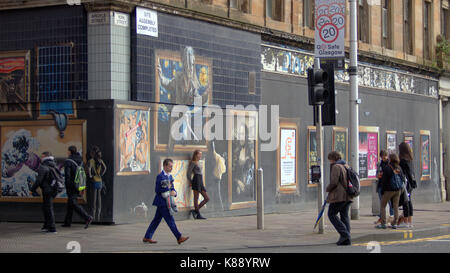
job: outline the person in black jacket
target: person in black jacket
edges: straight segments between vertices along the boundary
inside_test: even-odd
[[[66,160],[64,164],[65,178],[65,182],[66,192],[68,197],[67,206],[67,210],[65,219],[64,223],[61,227],[70,227],[72,222],[73,211],[77,212],[85,221],[85,228],[88,228],[89,224],[93,221],[93,217],[88,214],[78,203],[78,198],[80,193],[75,185],[75,178],[77,167],[82,165],[83,163],[81,155],[77,152],[77,148],[74,146],[70,146],[68,149],[68,153],[69,157]]]
[[[53,200],[55,196],[53,191],[50,185],[53,179],[51,175],[49,167],[57,168],[53,157],[50,152],[43,152],[41,156],[41,163],[38,170],[38,175],[36,181],[33,185],[31,190],[34,194],[39,186],[42,192],[43,200],[43,206],[42,206],[44,217],[44,224],[41,230],[43,232],[56,233],[55,223],[55,219],[53,207]]]
[[[381,223],[375,227],[385,229],[386,229],[386,206],[389,200],[391,200],[394,208],[394,219],[391,225],[393,229],[396,229],[399,216],[399,202],[401,191],[401,189],[397,189],[393,188],[391,181],[392,175],[397,174],[402,175],[402,170],[399,164],[399,159],[398,155],[394,154],[389,154],[389,164],[383,169],[383,173],[380,181],[383,193],[380,207],[381,209]]]
[[[402,142],[399,146],[399,151],[400,165],[407,179],[406,187],[407,193],[409,198],[404,198],[403,207],[403,221],[409,228],[413,227],[412,224],[413,208],[411,200],[411,194],[413,190],[416,186],[413,167],[412,168],[413,155],[412,151],[410,147],[406,142]]]

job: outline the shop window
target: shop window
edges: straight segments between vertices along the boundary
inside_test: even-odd
[[[234,9],[236,9],[244,13],[251,13],[251,0],[230,0],[230,7]]]
[[[284,0],[266,0],[266,16],[276,21],[284,21]]]
[[[404,37],[404,51],[409,54],[413,55],[413,13],[412,9],[413,7],[412,2],[414,1],[410,0],[404,0],[403,5],[403,12],[404,30],[403,29]]]

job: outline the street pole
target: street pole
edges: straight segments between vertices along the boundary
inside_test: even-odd
[[[264,230],[264,200],[263,179],[263,170],[264,169],[260,168],[257,171],[257,229],[260,230]]]
[[[320,166],[320,171],[321,175],[320,177],[320,181],[318,185],[318,214],[321,211],[324,200],[324,187],[323,180],[324,182],[323,176],[324,172],[323,171],[323,144],[322,139],[323,141],[322,132],[322,115],[321,104],[315,106],[316,110],[317,110],[316,137],[317,152],[318,162]],[[322,217],[318,225],[319,227],[319,234],[324,234],[324,217]],[[320,69],[320,59],[315,57],[314,70]]]
[[[360,101],[358,97],[358,61],[357,57],[358,49],[357,22],[357,0],[349,0],[350,6],[350,65],[349,69],[350,81],[350,87],[351,87],[349,108],[350,118],[349,117],[350,125],[350,143],[351,159],[350,166],[359,174],[359,149],[358,145],[359,141],[359,105]],[[355,197],[351,206],[351,219],[355,220],[359,219],[359,197]]]

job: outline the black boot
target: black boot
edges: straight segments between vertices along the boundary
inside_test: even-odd
[[[199,213],[201,212],[197,212],[197,216],[196,219],[208,219],[204,217]]]
[[[190,211],[194,219],[197,219],[197,212],[194,210],[192,210]]]

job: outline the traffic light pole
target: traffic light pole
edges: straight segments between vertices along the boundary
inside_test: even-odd
[[[320,171],[321,175],[320,177],[320,181],[318,185],[318,214],[321,211],[324,200],[324,185],[323,180],[324,182],[323,176],[324,172],[323,171],[323,153],[322,120],[322,105],[315,105],[316,114],[317,118],[316,125],[316,143],[318,162],[320,166]],[[319,227],[319,234],[324,234],[324,217],[322,217],[318,225]],[[314,70],[320,69],[320,59],[316,58],[315,57]]]
[[[360,101],[358,97],[358,65],[357,52],[358,48],[357,25],[357,0],[349,0],[350,6],[350,65],[349,69],[350,81],[350,107],[349,111],[350,115],[349,119],[350,123],[350,149],[351,153],[350,162],[351,167],[359,174],[359,149],[358,145],[359,141],[359,105]],[[359,197],[355,197],[351,206],[351,219],[355,220],[359,219]]]

